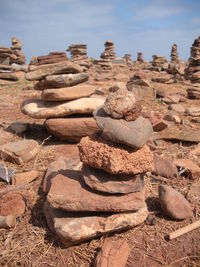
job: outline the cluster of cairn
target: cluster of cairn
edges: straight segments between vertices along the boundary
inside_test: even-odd
[[[46,64],[50,64],[66,61],[67,59],[66,53],[64,52],[52,52],[47,55],[41,56],[36,56],[32,57],[30,61],[30,65],[37,65],[37,66]]]
[[[187,69],[186,70],[186,77],[192,81],[190,82],[196,83],[200,83],[200,35],[196,40],[195,38],[193,45],[192,43],[191,51],[191,55],[189,59],[189,65]]]
[[[12,45],[9,49],[9,47],[0,46],[0,79],[6,80],[17,81],[18,79],[14,72],[20,70],[24,71],[27,69],[24,67],[25,61],[26,63],[26,58],[21,50],[22,50],[22,42],[18,39],[16,37],[12,37]]]
[[[69,167],[69,160],[62,158],[52,164],[47,172],[44,181],[44,190],[47,194],[47,200],[44,207],[44,212],[49,226],[61,239],[64,244],[68,246],[82,242],[112,232],[133,227],[143,222],[146,218],[148,214],[147,208],[145,200],[146,196],[144,177],[145,173],[153,170],[154,165],[153,158],[153,154],[150,149],[146,144],[153,130],[150,121],[141,116],[141,105],[137,103],[133,93],[126,90],[120,89],[114,93],[111,93],[107,98],[103,106],[94,111],[94,117],[98,126],[100,131],[92,137],[83,137],[78,145],[80,158],[82,163],[71,164],[71,170]]]
[[[26,100],[22,105],[21,109],[23,113],[38,119],[46,119],[45,125],[48,131],[62,140],[65,140],[69,142],[77,142],[84,136],[92,134],[98,130],[95,122],[91,115],[93,111],[104,103],[105,98],[95,97],[90,97],[95,94],[96,87],[88,84],[81,84],[84,82],[88,81],[89,77],[88,73],[83,72],[83,68],[77,64],[68,60],[63,62],[38,66],[34,66],[34,69],[26,74],[26,80],[38,81],[35,85],[35,89],[42,90],[41,96],[41,100]]]

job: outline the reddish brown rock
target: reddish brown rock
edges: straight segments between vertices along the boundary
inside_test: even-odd
[[[111,193],[109,194],[117,193],[126,194],[140,191],[144,186],[144,176],[143,174],[135,175],[123,175],[125,174],[113,175],[105,172],[105,171],[97,169],[84,165],[83,164],[82,171],[83,178],[86,184],[92,189],[100,192]]]
[[[136,211],[145,206],[145,187],[139,192],[132,193],[124,195],[108,195],[98,194],[90,190],[83,181],[81,172],[73,170],[65,170],[54,177],[51,181],[51,187],[47,196],[47,199],[51,207],[71,212],[94,212],[119,212]]]
[[[63,118],[49,119],[45,121],[45,126],[50,133],[51,133],[61,140],[71,142],[75,142],[75,143],[80,141],[82,137],[89,136],[91,136],[96,133],[100,131],[94,119],[90,117],[81,117],[79,118]]]
[[[154,168],[153,172],[154,174],[163,176],[167,178],[175,178],[179,177],[178,170],[172,160],[158,156],[159,155],[154,154]]]
[[[190,142],[199,143],[200,141],[200,130],[198,129],[196,130],[188,128],[182,128],[182,130],[178,130],[170,129],[161,133],[160,139],[173,140],[183,141]]]
[[[183,173],[183,175],[185,175],[191,179],[198,179],[200,176],[200,167],[195,163],[191,160],[189,159],[178,159],[174,160],[174,165],[176,165],[179,169],[184,170]]]
[[[2,196],[0,200],[0,215],[3,216],[12,215],[16,217],[18,217],[24,214],[25,210],[25,204],[22,195],[18,193],[12,192],[8,192],[8,193]]]
[[[171,218],[176,220],[180,220],[184,219],[193,215],[192,209],[189,202],[184,198],[184,196],[177,191],[171,187],[166,185],[160,185],[158,190],[159,194],[159,201],[162,209],[165,214]]]
[[[153,158],[153,154],[150,150],[148,146],[144,145],[140,150],[135,151],[132,149],[126,150],[116,145],[106,143],[105,141],[95,141],[88,137],[83,137],[78,145],[81,161],[85,164],[95,168],[102,169],[109,173],[118,174],[118,173],[133,174],[143,173],[145,172],[152,171],[154,167]]]
[[[106,239],[104,242],[100,252],[98,254],[96,260],[95,266],[98,267],[125,267],[130,251],[129,247],[126,241],[122,240],[116,240],[112,242],[111,240]]]
[[[25,183],[29,183],[33,181],[38,178],[39,174],[39,172],[35,170],[31,170],[33,171],[30,171],[22,173],[17,173],[12,176],[12,183],[13,185],[17,185]]]

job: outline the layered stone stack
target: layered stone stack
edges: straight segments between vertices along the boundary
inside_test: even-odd
[[[177,46],[176,44],[173,44],[171,52],[171,62],[174,63],[179,63],[178,53]]]
[[[107,96],[105,104],[94,112],[94,117],[101,132],[93,137],[83,137],[78,145],[80,158],[83,164],[80,172],[80,164],[70,164],[75,166],[69,169],[70,161],[62,159],[52,164],[47,172],[44,182],[44,191],[48,194],[44,209],[45,215],[50,228],[60,237],[62,242],[67,246],[75,244],[109,233],[124,229],[128,229],[144,222],[148,214],[147,208],[145,200],[146,193],[144,182],[144,176],[146,172],[154,170],[153,155],[146,143],[152,132],[152,127],[149,121],[141,116],[141,106],[135,100],[134,95],[126,90],[120,90]]]
[[[18,39],[16,37],[12,37],[12,44],[11,49],[13,53],[13,55],[10,60],[11,65],[13,63],[21,65],[24,65],[26,61],[26,58],[24,54],[21,50],[22,50],[22,42]]]
[[[162,56],[154,55],[151,57],[153,58],[152,65],[152,69],[156,71],[166,70],[168,67],[168,62],[166,58]]]
[[[48,54],[48,55],[32,57],[30,61],[30,65],[34,65],[38,66],[46,64],[50,64],[66,61],[68,60],[65,52],[52,52]]]
[[[138,52],[137,55],[137,62],[139,62],[143,63],[144,61],[143,57],[143,53],[142,52]]]
[[[114,43],[111,41],[106,41],[104,45],[105,46],[105,50],[104,51],[101,55],[102,60],[103,59],[107,59],[111,60],[116,59],[116,55],[114,47]]]
[[[196,39],[195,39],[193,44],[191,48],[191,55],[189,59],[189,65],[185,72],[186,72],[186,78],[191,80],[191,82],[196,83],[200,83],[200,36]]]
[[[62,140],[70,142],[78,142],[83,136],[90,135],[98,131],[98,128],[95,121],[91,116],[93,111],[104,103],[104,98],[96,97],[89,97],[95,94],[96,88],[88,84],[81,84],[89,79],[89,75],[83,72],[83,69],[78,64],[69,61],[44,65],[39,66],[34,70],[26,74],[26,78],[29,80],[40,80],[35,86],[36,89],[42,90],[41,99],[43,100],[34,99],[36,100],[27,100],[22,104],[21,111],[25,114],[37,119],[46,119],[45,125],[48,131]]]
[[[90,66],[91,65],[88,59],[87,52],[87,45],[85,44],[73,44],[68,47],[67,51],[69,51],[71,55],[71,60],[72,62],[76,62],[80,65],[87,68],[87,70]]]
[[[124,57],[123,57],[127,65],[130,67],[132,66],[132,63],[131,54],[125,54]]]

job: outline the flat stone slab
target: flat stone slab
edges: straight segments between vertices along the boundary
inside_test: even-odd
[[[37,89],[41,90],[51,88],[63,88],[77,85],[86,81],[89,79],[89,74],[87,73],[78,73],[74,74],[67,74],[51,75],[47,76],[43,79],[38,82],[34,87]]]
[[[34,70],[27,73],[26,74],[26,79],[29,80],[40,80],[47,76],[48,75],[68,73],[78,73],[82,72],[83,69],[77,64],[70,61],[66,61],[68,62],[62,62],[51,64],[42,65],[38,67]]]
[[[80,157],[81,161],[85,164],[98,169],[101,169],[109,173],[116,174],[122,173],[127,174],[134,174],[143,173],[154,170],[154,165],[153,154],[150,149],[146,144],[140,149],[136,151],[132,149],[125,149],[122,147],[106,142],[102,140],[94,140],[89,137],[83,137],[78,145]]]
[[[200,130],[197,130],[185,128],[185,129],[180,130],[176,130],[172,129],[171,130],[163,131],[157,139],[161,139],[172,140],[182,141],[198,143],[200,142]]]
[[[83,178],[86,184],[92,189],[97,191],[102,192],[113,194],[119,193],[122,194],[126,194],[141,191],[144,186],[144,176],[143,174],[135,175],[128,175],[124,174],[114,175],[107,173],[105,171],[97,169],[84,165],[83,164],[82,171]]]
[[[61,240],[63,244],[67,247],[85,242],[97,237],[110,233],[122,230],[129,229],[138,225],[144,222],[147,217],[148,213],[147,209],[146,204],[140,209],[136,212],[122,213],[111,215],[105,215],[100,214],[98,215],[93,213],[93,215],[86,213],[78,213],[74,214],[55,209],[51,209],[47,201],[44,206],[44,213],[48,224],[50,228]]]
[[[100,131],[100,130],[97,125],[95,120],[91,117],[81,117],[79,118],[61,118],[49,119],[45,121],[45,126],[49,132],[61,140],[69,142],[76,143],[80,141],[82,137],[89,136],[91,136],[95,134]]]
[[[78,99],[83,97],[87,97],[95,93],[96,88],[94,86],[88,85],[77,85],[77,86],[62,88],[47,89],[43,90],[42,94],[41,96],[44,101],[68,101]]]
[[[39,146],[37,142],[33,140],[19,140],[21,141],[17,141],[5,144],[0,146],[0,157],[4,160],[5,160],[21,165],[19,164],[24,164],[22,163],[27,162],[35,157],[38,152]]]
[[[22,113],[28,115],[33,118],[43,119],[46,118],[52,118],[65,117],[74,114],[92,114],[92,112],[104,103],[104,99],[100,98],[82,98],[75,100],[64,103],[49,102],[45,102],[38,100],[25,100],[22,105],[21,108]]]
[[[103,194],[97,193],[91,190],[84,182],[82,176],[81,171],[69,170],[65,170],[60,173],[54,177],[51,181],[51,186],[47,196],[48,201],[51,207],[71,212],[120,212],[135,211],[143,207],[145,203],[145,189],[144,186],[140,192],[131,193],[126,195],[113,195]]]
[[[104,112],[103,108],[100,108],[95,111],[94,112],[94,117],[97,123],[97,124],[102,131],[102,137],[113,142],[113,143],[124,144],[131,147],[138,149],[142,147],[147,142],[151,135],[153,131],[152,125],[151,124],[149,120],[144,118],[140,115],[136,120],[132,121],[128,121],[121,119],[114,119],[110,117]]]

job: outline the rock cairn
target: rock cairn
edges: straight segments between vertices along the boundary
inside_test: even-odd
[[[126,63],[130,68],[132,64],[131,54],[125,54],[124,57],[123,57]]]
[[[164,69],[167,69],[168,67],[168,62],[166,58],[162,56],[157,55],[153,55],[152,57],[153,59],[152,64],[153,68],[152,69],[156,71],[160,71]]]
[[[171,62],[174,63],[179,63],[178,53],[177,49],[177,45],[175,44],[173,44],[171,52]]]
[[[185,72],[186,72],[186,78],[191,80],[191,82],[196,83],[200,83],[200,35],[196,40],[195,38],[193,45],[192,43],[191,51],[191,55],[189,59],[189,65]]]
[[[49,64],[38,66],[32,71],[26,74],[26,80],[38,81],[35,86],[35,89],[42,90],[41,96],[41,100],[27,100],[22,104],[21,111],[33,118],[42,119],[46,119],[45,124],[48,131],[62,140],[70,142],[78,142],[83,136],[90,135],[98,131],[98,128],[95,121],[91,116],[93,111],[104,103],[104,98],[96,97],[90,97],[96,92],[96,87],[86,84],[82,84],[89,79],[88,73],[84,73],[82,68],[79,65],[69,61],[66,61],[54,64]]]
[[[46,64],[50,64],[66,61],[67,59],[66,53],[64,52],[52,52],[47,55],[41,56],[32,57],[30,61],[30,65],[37,65],[37,66]]]
[[[105,50],[104,51],[101,55],[102,60],[103,59],[107,59],[111,60],[116,59],[116,54],[114,48],[114,43],[111,41],[106,41],[104,45],[105,46]]]
[[[71,55],[71,60],[72,62],[76,62],[80,65],[86,68],[87,69],[89,69],[91,64],[90,63],[88,59],[87,52],[87,45],[85,44],[73,44],[68,47],[67,51],[69,51]]]
[[[22,48],[22,42],[18,39],[16,37],[12,37],[12,45],[9,49],[9,47],[0,46],[0,79],[5,80],[13,81],[17,81],[18,79],[17,74],[16,76],[15,71],[26,71],[26,67],[24,66],[26,59],[26,58],[21,50]]]
[[[149,171],[152,171],[154,164],[153,159],[153,155],[146,143],[152,132],[152,127],[149,121],[141,116],[141,106],[136,103],[134,96],[130,91],[120,89],[116,92],[108,96],[103,107],[97,109],[94,113],[94,117],[101,132],[92,137],[83,137],[78,145],[80,158],[82,162],[81,170],[77,171],[78,165],[70,170],[66,165],[67,160],[62,159],[58,162],[54,162],[47,172],[44,182],[44,191],[48,194],[44,209],[45,215],[50,228],[60,237],[62,242],[67,246],[79,243],[112,232],[133,227],[144,222],[148,214],[145,198],[144,174]]]
[[[138,52],[137,55],[137,62],[139,62],[143,63],[144,61],[143,57],[143,53],[142,52]]]

